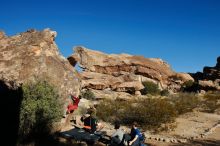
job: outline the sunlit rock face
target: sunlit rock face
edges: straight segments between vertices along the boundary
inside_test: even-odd
[[[59,50],[55,42],[55,38],[57,34],[55,31],[51,31],[50,29],[46,29],[42,31],[37,31],[33,29],[13,36],[7,37],[4,32],[0,32],[0,80],[6,84],[10,88],[15,88],[19,86],[24,83],[32,81],[41,80],[47,80],[51,84],[56,87],[62,97],[67,96],[68,92],[75,92],[75,94],[79,94],[80,87],[81,85],[81,81],[77,72],[67,59],[64,58],[59,52]]]
[[[104,89],[109,88],[114,91],[132,92],[138,94],[141,92],[136,92],[144,88],[142,82],[146,81],[150,81],[158,84],[161,89],[167,89],[174,92],[180,90],[180,85],[186,81],[194,79],[188,74],[184,73],[178,73],[174,72],[166,62],[160,59],[156,58],[145,58],[142,56],[135,56],[127,54],[106,54],[101,52],[88,49],[84,47],[77,47],[74,49],[75,53],[67,58],[74,67],[78,62],[80,66],[84,71],[81,73],[83,81],[82,88],[91,88],[100,90]]]

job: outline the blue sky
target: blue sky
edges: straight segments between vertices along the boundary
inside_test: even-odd
[[[81,45],[91,49],[102,51],[108,53],[126,53],[134,55],[142,55],[151,58],[160,58],[166,61],[171,65],[172,69],[178,72],[191,72],[202,71],[204,66],[215,66],[217,56],[220,56],[220,0],[61,0],[63,1],[55,0],[51,1],[47,0],[0,0],[0,29],[6,32],[7,35],[13,35],[31,28],[39,30],[46,28],[50,28],[58,33],[56,41],[62,54],[66,57],[73,53],[72,47]]]

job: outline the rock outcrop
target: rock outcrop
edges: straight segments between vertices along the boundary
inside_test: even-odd
[[[193,78],[199,83],[201,89],[204,90],[220,90],[220,55],[217,59],[217,61],[216,66],[212,67],[207,67],[207,66],[203,68],[203,72],[198,72],[194,74],[192,74]]]
[[[69,62],[74,66],[78,63],[83,70],[81,74],[83,78],[83,82],[82,87],[85,88],[90,88],[102,90],[103,89],[109,88],[114,91],[118,91],[129,92],[139,94],[141,93],[137,92],[144,88],[142,84],[143,81],[151,81],[159,85],[160,89],[168,89],[174,91],[180,90],[180,86],[183,82],[194,79],[190,75],[183,73],[175,73],[170,67],[167,63],[160,59],[152,58],[145,58],[141,56],[134,56],[127,54],[119,54],[121,55],[114,54],[110,54],[110,55],[97,51],[90,50],[84,47],[76,47],[75,52],[72,56],[68,57]]]
[[[2,32],[0,32],[0,81],[1,81],[10,88],[15,88],[26,82],[35,81],[40,79],[45,80],[56,87],[61,95],[65,96],[70,93],[67,92],[72,90],[75,94],[79,94],[80,87],[81,85],[81,81],[77,72],[68,61],[60,54],[56,44],[54,41],[57,32],[46,29],[42,31],[31,30],[9,37]]]

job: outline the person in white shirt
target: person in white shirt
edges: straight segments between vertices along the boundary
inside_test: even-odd
[[[116,130],[111,136],[110,146],[116,146],[120,145],[123,139],[124,133],[120,128],[120,123],[119,122],[115,122],[115,130]]]

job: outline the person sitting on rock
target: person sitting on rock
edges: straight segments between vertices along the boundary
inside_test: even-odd
[[[111,135],[110,146],[119,146],[123,144],[123,140],[122,142],[124,134],[124,133],[120,128],[120,123],[117,121],[116,120],[114,127],[114,128],[116,131]]]
[[[97,108],[97,104],[91,104],[87,110],[86,114],[92,115],[91,116],[91,117],[96,119],[97,125],[97,131],[99,131],[103,129],[104,127],[104,125],[100,122],[98,120],[96,115],[97,111],[96,106]]]
[[[81,120],[82,123],[83,121],[83,129],[91,133],[94,133],[97,129],[97,123],[96,119],[89,114],[86,114],[82,116],[80,120]]]
[[[125,141],[127,141],[129,146],[138,146],[143,145],[142,142],[144,139],[144,137],[140,131],[137,127],[137,122],[133,122],[130,134],[125,134]]]

